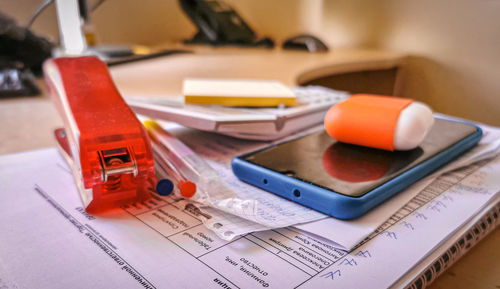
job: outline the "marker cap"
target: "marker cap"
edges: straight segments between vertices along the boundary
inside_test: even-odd
[[[190,198],[194,196],[196,192],[196,184],[190,181],[186,181],[180,180],[178,186],[179,189],[181,194],[184,198]]]
[[[157,182],[156,189],[157,193],[162,196],[166,196],[170,195],[173,191],[174,185],[172,181],[168,179],[163,179]]]

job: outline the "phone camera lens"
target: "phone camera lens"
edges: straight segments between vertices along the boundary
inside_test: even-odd
[[[296,188],[293,192],[294,196],[296,197],[300,197],[301,195],[300,191],[297,189]]]

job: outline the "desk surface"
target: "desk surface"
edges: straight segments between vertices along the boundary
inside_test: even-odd
[[[112,74],[119,89],[124,95],[145,96],[174,96],[180,94],[182,86],[182,79],[186,77],[215,77],[277,79],[289,85],[295,85],[319,77],[333,74],[365,70],[388,69],[402,64],[405,58],[402,54],[386,52],[362,50],[335,50],[326,54],[312,54],[301,52],[290,52],[249,49],[225,49],[207,49],[195,54],[179,54],[156,59],[113,67]],[[62,121],[44,92],[41,96],[0,99],[0,154],[17,152],[56,145],[52,133],[53,129],[62,125]],[[500,230],[497,229],[452,267],[447,270],[430,288],[500,288],[500,262]],[[42,88],[44,83],[40,81]]]
[[[174,96],[182,94],[182,79],[190,77],[213,78],[268,79],[278,80],[287,85],[296,85],[325,76],[349,72],[388,69],[396,67],[403,63],[405,55],[399,53],[369,50],[355,50],[339,49],[326,53],[309,53],[301,51],[292,51],[239,48],[219,48],[217,49],[202,49],[193,53],[178,54],[171,57],[166,57],[112,67],[111,72],[114,80],[121,93],[125,96],[147,96]]]

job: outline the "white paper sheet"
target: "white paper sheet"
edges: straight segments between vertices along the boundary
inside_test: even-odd
[[[345,250],[350,250],[381,225],[397,211],[406,204],[420,192],[428,187],[432,188],[434,180],[445,173],[453,170],[481,160],[491,158],[500,153],[500,129],[486,126],[482,126],[483,130],[484,136],[478,145],[458,159],[447,165],[438,171],[414,184],[402,192],[393,197],[371,211],[359,218],[346,221],[333,218],[326,218],[321,220],[303,224],[295,225],[295,228],[314,234],[333,241],[338,244],[338,248]],[[433,185],[439,187],[439,183]]]
[[[456,243],[464,237],[471,230],[477,226],[477,222],[480,222],[484,217],[484,215],[498,207],[498,203],[493,202],[488,205],[480,212],[473,217],[466,225],[459,229],[448,239],[443,241],[439,247],[423,259],[420,263],[415,266],[406,274],[390,287],[391,289],[406,288],[416,279],[420,278],[427,269],[430,266],[440,259],[441,259],[444,254],[451,255],[454,260],[449,260],[441,264],[440,273],[442,273],[453,265],[453,262],[468,252],[477,240],[476,238],[484,237],[485,232],[480,230],[480,237],[476,235],[470,242],[472,246],[468,248],[466,247],[456,251],[452,255],[449,250],[452,246],[456,246]],[[440,275],[434,274],[433,279]],[[435,279],[430,280],[432,283]],[[426,280],[427,286],[429,281]],[[464,246],[468,243],[467,241]]]
[[[327,286],[331,287],[348,288],[355,286],[359,288],[388,288],[401,278],[428,255],[441,246],[444,240],[446,240],[466,224],[487,206],[500,201],[500,156],[486,165],[437,198],[400,221],[364,245],[358,248],[310,280],[307,285],[318,288]]]
[[[231,171],[231,160],[235,156],[270,145],[270,143],[250,141],[189,129],[173,123],[167,123],[162,126],[176,136],[194,151],[219,173],[220,178],[235,196],[227,199],[222,198],[216,193],[211,196],[203,203],[190,202],[202,209],[210,218],[202,218],[205,225],[220,237],[226,240],[231,240],[235,237],[246,233],[290,226],[295,224],[317,220],[328,217],[323,214],[260,189],[238,180]],[[290,137],[296,137],[310,133],[319,129],[315,128]],[[189,203],[189,200],[183,200],[180,204]]]
[[[344,250],[350,250],[376,229],[435,179],[444,173],[480,160],[492,157],[500,152],[500,129],[483,126],[485,137],[481,140],[480,144],[457,160],[449,164],[437,172],[413,185],[363,216],[353,220],[341,220],[330,217],[247,184],[237,179],[232,172],[230,166],[231,159],[235,156],[269,145],[261,142],[253,142],[187,129],[176,124],[169,123],[164,127],[179,138],[218,171],[222,179],[240,200],[245,200],[254,205],[246,210],[244,215],[235,210],[231,211],[231,206],[219,206],[223,211],[205,207],[201,209],[212,217],[208,219],[203,219],[204,223],[220,237],[227,240],[246,233],[296,225],[294,226],[299,229],[326,238],[336,243],[337,248]],[[305,135],[319,128],[302,133]],[[240,217],[233,215],[239,213]]]
[[[251,233],[226,242],[204,227],[195,209],[180,207],[170,198],[156,196],[148,202],[135,204],[100,216],[90,216],[83,211],[71,173],[55,148],[0,157],[0,190],[2,198],[0,205],[0,259],[2,278],[10,288],[249,288],[337,288],[385,288],[396,281],[472,216],[498,196],[500,167],[500,160],[493,161],[432,203],[409,216],[349,255],[344,251],[338,250],[328,241],[287,228]]]
[[[56,148],[4,156],[0,156],[0,190],[2,198],[0,205],[0,232],[0,263],[5,265],[0,271],[6,288],[222,288],[283,288],[292,287],[308,279],[324,267],[311,268],[307,263],[316,263],[311,259],[304,259],[304,255],[285,254],[276,246],[270,245],[253,235],[241,236],[230,241],[224,241],[202,225],[198,211],[184,207],[170,198],[154,196],[151,200],[111,211],[101,216],[91,216],[84,212],[72,175]],[[264,235],[271,238],[283,238],[283,234],[287,234],[286,240],[295,244],[297,252],[313,253],[311,248],[297,244],[293,239],[302,235],[288,229],[282,229],[281,233],[277,231],[269,231]],[[318,241],[323,250],[338,257],[343,253]]]
[[[333,218],[327,218],[317,221],[304,224],[295,225],[295,228],[314,234],[333,241],[338,244],[338,248],[349,251],[366,237],[374,231],[388,219],[397,211],[406,204],[420,192],[428,187],[432,188],[432,182],[441,175],[445,173],[453,170],[484,159],[492,158],[500,153],[500,129],[487,126],[482,126],[484,136],[476,147],[438,171],[414,184],[402,192],[388,200],[373,210],[361,217],[354,220],[346,221]],[[434,185],[439,186],[439,183]]]

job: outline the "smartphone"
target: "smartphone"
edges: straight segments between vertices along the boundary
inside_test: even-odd
[[[472,147],[479,141],[482,135],[481,129],[473,124],[436,118],[434,125],[420,146],[410,151],[387,151],[342,143],[331,138],[324,130],[296,139],[236,157],[232,161],[232,170],[239,179],[255,186],[334,217],[342,219],[351,219],[360,216],[423,177],[431,173]]]

